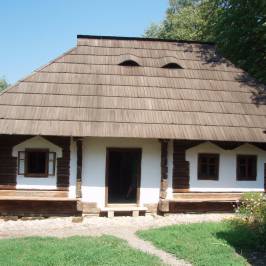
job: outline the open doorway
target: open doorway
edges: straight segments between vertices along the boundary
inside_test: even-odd
[[[106,179],[106,185],[107,193],[106,203],[112,204],[131,203],[137,204],[139,197],[140,172],[141,164],[141,149],[131,148],[108,148],[107,151]]]

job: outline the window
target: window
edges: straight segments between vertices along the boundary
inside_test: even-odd
[[[24,151],[20,151],[18,154],[18,173],[19,175],[23,175],[27,177],[46,177],[55,175],[55,170],[56,154],[53,152],[49,152],[49,150],[45,149],[28,149]]]
[[[140,66],[136,61],[132,60],[127,60],[122,62],[118,65],[123,66]]]
[[[255,155],[238,155],[237,158],[237,180],[249,180],[253,181],[256,180],[257,174],[257,156]]]
[[[49,154],[48,150],[26,150],[25,157],[25,176],[41,176],[45,177],[48,176],[48,154]]]
[[[219,154],[199,154],[198,157],[198,179],[203,180],[218,180],[219,174]]]
[[[162,68],[173,69],[183,69],[179,64],[175,63],[169,63],[163,66],[162,67]]]

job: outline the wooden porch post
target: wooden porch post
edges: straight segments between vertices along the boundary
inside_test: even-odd
[[[82,138],[76,138],[75,141],[76,141],[77,153],[77,170],[76,187],[76,198],[81,198],[82,196],[81,186],[82,182],[82,149]]]
[[[266,194],[266,163],[264,163],[264,191]]]
[[[161,175],[160,194],[159,204],[158,208],[160,212],[168,212],[169,210],[169,203],[167,199],[166,201],[167,196],[168,180],[167,181],[168,175],[168,144],[169,140],[167,139],[160,139],[161,147]]]

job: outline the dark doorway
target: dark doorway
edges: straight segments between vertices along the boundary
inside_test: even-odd
[[[109,148],[107,151],[107,166],[106,170],[107,199],[107,203],[138,203],[139,191],[140,178],[141,156],[141,149],[137,149],[133,148],[132,149],[114,148]]]

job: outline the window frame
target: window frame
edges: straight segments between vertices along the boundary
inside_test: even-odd
[[[236,160],[236,180],[239,181],[256,181],[257,179],[257,170],[258,166],[257,161],[258,163],[258,157],[257,155],[247,154],[238,154]],[[240,159],[243,159],[244,156],[247,162],[251,158],[255,160],[255,169],[253,169],[255,174],[254,176],[250,176],[246,175],[244,176],[240,176]],[[247,165],[245,165],[245,171],[247,175],[248,171],[249,166]]]
[[[48,176],[55,176],[56,170],[56,152],[50,152],[49,150],[48,156]],[[51,161],[52,163],[52,168],[53,166],[52,171],[51,175],[49,172],[50,169],[49,168],[50,168],[49,165]],[[51,159],[50,160],[50,156],[52,153],[53,158]]]
[[[20,175],[24,175],[25,173],[25,151],[18,151],[17,164],[17,174]],[[23,165],[23,169],[21,172],[21,165]],[[23,157],[22,159],[22,155],[23,153]]]
[[[25,162],[24,171],[24,177],[35,177],[39,178],[40,177],[47,178],[49,175],[49,149],[25,149],[25,155],[24,164]],[[45,165],[45,173],[29,173],[28,170],[28,154],[31,152],[44,152],[46,154]]]
[[[197,176],[198,180],[210,180],[217,181],[219,180],[219,176],[220,160],[220,154],[216,153],[199,153],[198,156],[197,172]],[[215,168],[215,175],[203,175],[201,172],[201,161],[203,156],[208,158],[209,159],[214,157],[216,159]],[[208,165],[208,161],[207,163],[207,167],[209,167]]]

